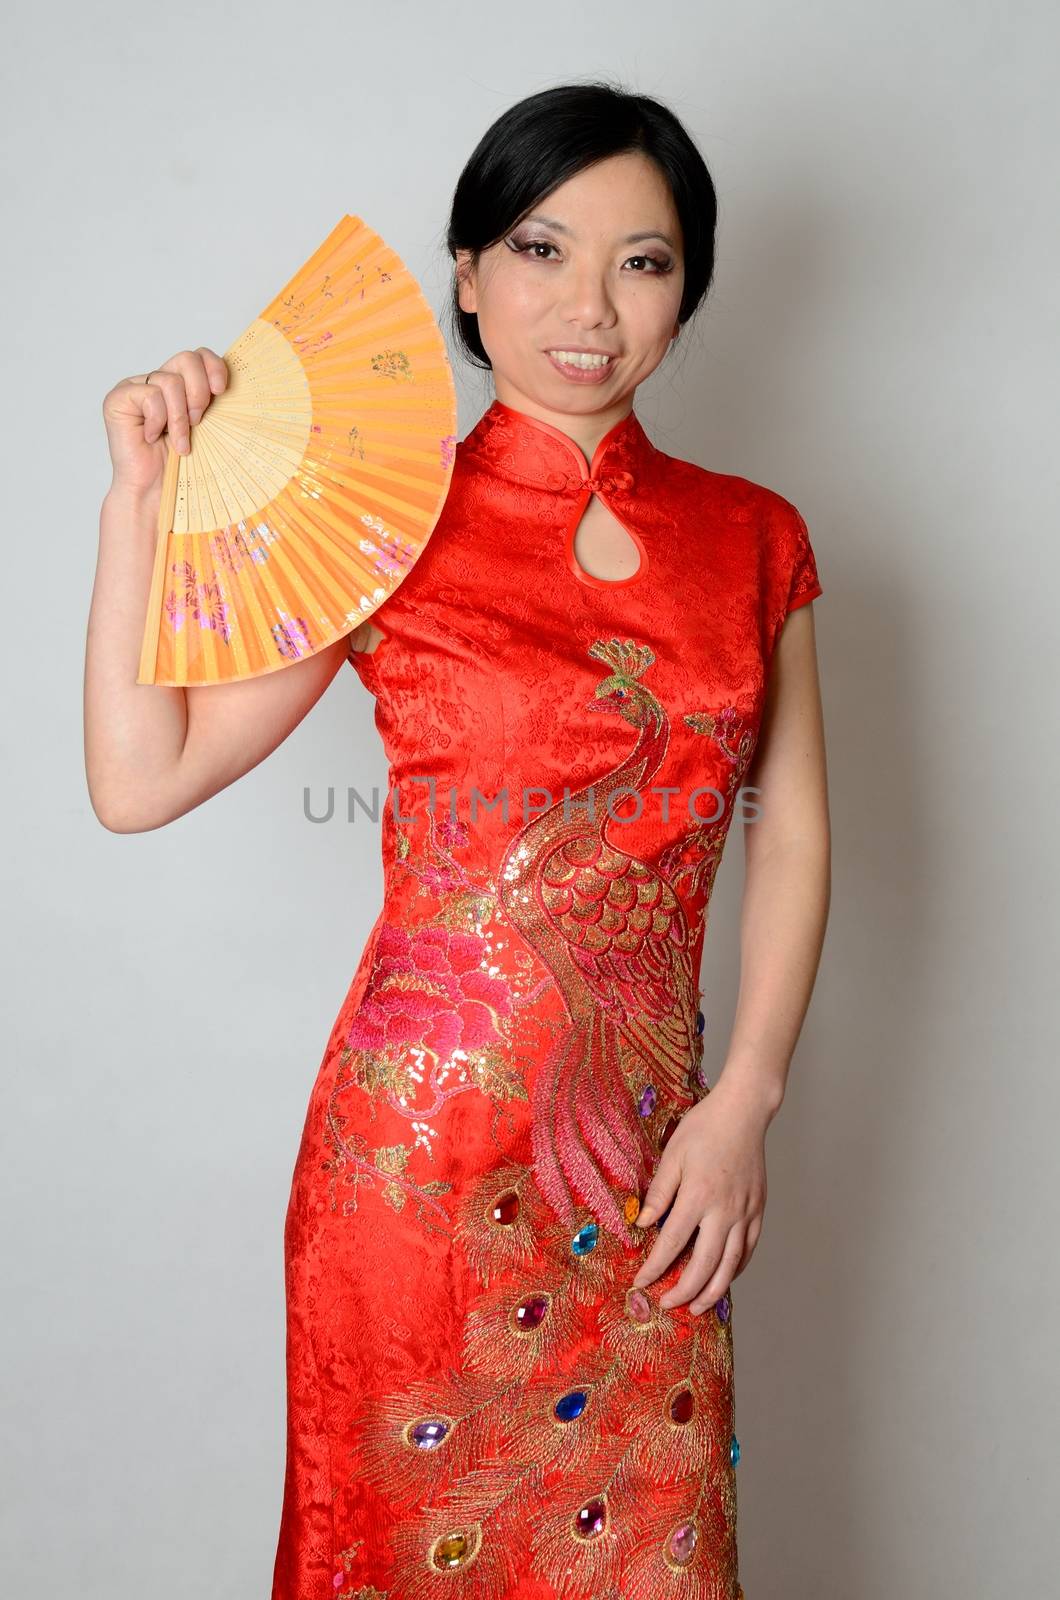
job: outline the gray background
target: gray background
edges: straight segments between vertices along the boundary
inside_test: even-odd
[[[280,1507],[284,1446],[282,1224],[309,1088],[381,896],[378,836],[370,822],[309,824],[302,790],[386,781],[370,698],[348,669],[275,756],[199,811],[147,836],[108,835],[88,806],[80,738],[84,637],[108,460],[100,406],[111,384],[201,342],[223,351],[347,211],[363,215],[401,253],[439,310],[448,292],[446,208],[463,161],[494,116],[527,92],[598,73],[668,101],[698,140],[720,190],[719,279],[698,327],[637,397],[638,414],[661,449],[774,486],[807,516],[825,593],[815,606],[829,747],[836,885],[822,968],[781,1113],[768,1135],[770,1191],[763,1237],[736,1290],[739,1547],[747,1600],[992,1600],[1053,1591],[1056,1499],[1056,882],[1057,284],[1055,18],[1047,4],[674,3],[227,6],[18,6],[7,12],[3,74],[5,344],[5,1025],[2,1573],[5,1593],[248,1600],[268,1593]],[[711,1069],[720,1067],[736,992],[741,844],[734,829],[713,905],[706,960]],[[457,359],[463,436],[492,395]]]

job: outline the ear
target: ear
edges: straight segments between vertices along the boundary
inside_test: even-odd
[[[458,303],[461,310],[473,314],[477,313],[477,302],[475,286],[475,271],[472,259],[472,252],[467,249],[457,249],[456,254],[456,272],[458,288]]]

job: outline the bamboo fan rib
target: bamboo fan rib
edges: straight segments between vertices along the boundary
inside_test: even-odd
[[[422,552],[441,514],[455,462],[457,405],[445,340],[419,285],[392,249],[357,216],[345,216],[294,277],[226,352],[230,382],[191,429],[191,449],[184,457],[169,450],[163,480],[156,551],[137,683],[173,686],[202,685],[258,676],[315,653],[372,615],[404,579]]]

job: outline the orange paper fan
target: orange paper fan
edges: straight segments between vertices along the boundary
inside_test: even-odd
[[[192,427],[189,454],[168,453],[163,478],[157,546],[137,683],[171,686],[200,685],[255,677],[315,653],[371,616],[401,582],[422,552],[441,514],[455,461],[457,403],[445,340],[418,283],[391,248],[357,216],[345,216],[293,279],[226,352],[230,383]]]

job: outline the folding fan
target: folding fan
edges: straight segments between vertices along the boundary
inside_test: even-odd
[[[225,354],[230,382],[193,427],[185,456],[170,449],[164,470],[155,560],[137,683],[172,686],[201,685],[255,677],[315,653],[373,614],[410,572],[441,515],[455,460],[457,404],[445,341],[419,285],[391,248],[357,216],[345,216],[308,261]]]

